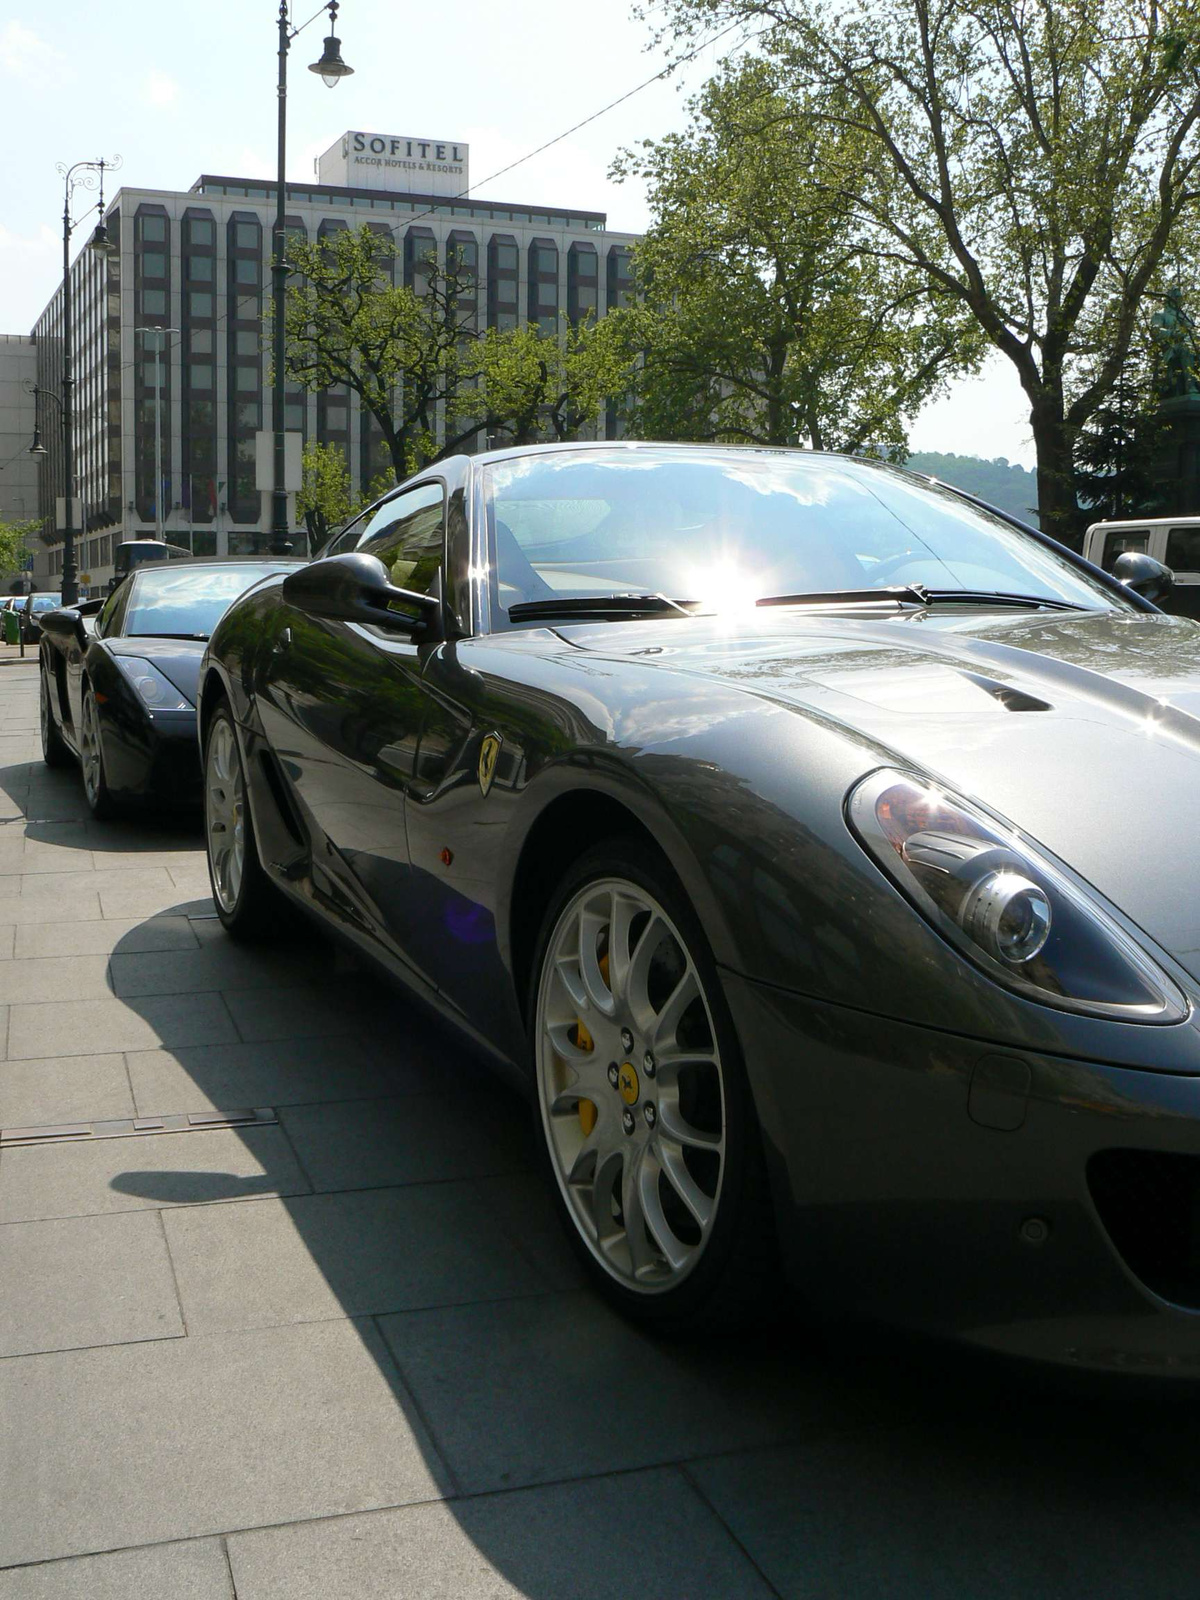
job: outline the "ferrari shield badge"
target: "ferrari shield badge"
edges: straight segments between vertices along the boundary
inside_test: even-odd
[[[491,788],[502,743],[502,738],[498,733],[492,732],[484,736],[481,745],[478,766],[478,779],[482,796],[486,796]]]

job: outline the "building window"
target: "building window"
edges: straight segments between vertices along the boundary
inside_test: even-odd
[[[215,335],[216,222],[210,213],[188,209],[182,223],[184,275],[188,283],[208,284],[209,288],[188,291],[183,324],[186,355],[186,382],[189,400],[181,413],[182,477],[180,500],[190,524],[211,522],[215,515],[217,455],[215,408],[212,400],[192,398],[199,392],[212,393],[215,387],[214,351]]]
[[[634,288],[631,251],[627,246],[613,245],[608,252],[606,265],[607,286],[607,300],[606,309],[610,311],[630,304]]]
[[[590,317],[594,319],[598,314],[598,255],[592,244],[574,243],[569,247],[567,282],[568,316],[573,326]]]
[[[134,372],[135,433],[134,450],[135,503],[138,515],[148,522],[156,519],[161,498],[165,515],[173,501],[174,467],[171,430],[172,369],[179,343],[175,335],[160,335],[162,347],[159,363],[154,358],[155,336],[137,335],[137,361]],[[140,321],[151,324],[165,324],[169,317],[171,289],[171,223],[163,206],[150,204],[140,206],[134,216],[135,282]],[[161,427],[162,482],[156,483],[155,460],[156,419]]]
[[[528,306],[527,313],[528,322],[536,324],[542,333],[552,335],[558,332],[558,251],[552,240],[536,239],[529,246]]]
[[[437,240],[431,229],[423,226],[414,225],[409,227],[405,235],[403,255],[404,261],[404,285],[420,296],[429,293],[431,279],[437,272]]]
[[[519,320],[518,295],[518,249],[515,238],[509,235],[493,235],[488,242],[487,322],[489,327],[503,331],[515,328]]]
[[[227,500],[232,523],[258,524],[262,507],[254,476],[254,433],[262,424],[262,362],[260,346],[262,327],[261,269],[264,231],[258,217],[237,212],[228,220],[226,237],[228,310],[226,341],[229,395],[227,444],[230,467],[230,489]]]

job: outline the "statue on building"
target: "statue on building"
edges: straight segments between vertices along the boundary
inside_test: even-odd
[[[1197,340],[1196,325],[1184,306],[1181,288],[1176,283],[1165,293],[1162,307],[1151,317],[1152,334],[1158,349],[1161,376],[1160,391],[1164,398],[1200,394],[1200,345]]]

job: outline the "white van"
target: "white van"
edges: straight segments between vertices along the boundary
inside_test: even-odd
[[[1175,577],[1175,587],[1162,604],[1162,610],[1200,619],[1200,516],[1103,521],[1089,525],[1085,535],[1082,554],[1088,559],[1111,573],[1117,557],[1125,551],[1144,552],[1173,570]]]

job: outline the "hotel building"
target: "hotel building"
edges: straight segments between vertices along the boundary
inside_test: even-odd
[[[254,553],[269,543],[270,495],[256,487],[256,433],[273,428],[267,313],[276,189],[272,182],[203,174],[187,192],[121,188],[105,211],[108,232],[120,250],[106,258],[84,248],[73,264],[76,483],[85,529],[77,533],[79,578],[94,591],[108,580],[117,542],[155,536],[161,492],[164,539],[198,555]],[[397,280],[412,284],[432,251],[444,262],[448,247],[475,270],[478,324],[507,329],[527,320],[555,330],[561,317],[602,316],[630,296],[633,234],[609,231],[604,213],[458,198],[469,187],[467,146],[458,143],[350,131],[319,159],[313,184],[287,184],[288,232],[318,242],[339,230],[367,225],[395,239]],[[390,465],[379,431],[345,386],[314,393],[288,386],[284,427],[308,440],[343,445],[360,491]],[[55,527],[55,498],[65,496],[57,405],[44,399],[38,421],[48,453],[40,468],[39,507],[47,528],[33,574],[38,588],[54,588],[63,565],[61,535]],[[56,393],[61,377],[62,285],[33,328],[38,385]],[[155,420],[161,430],[162,484],[155,484]]]

